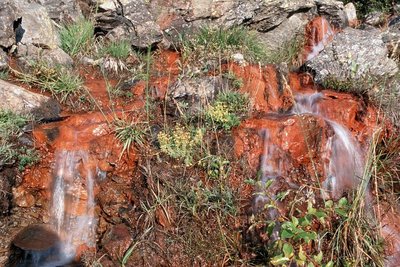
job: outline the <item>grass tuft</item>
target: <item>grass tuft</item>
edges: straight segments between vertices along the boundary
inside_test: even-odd
[[[100,50],[100,55],[105,56],[109,56],[122,60],[126,59],[131,53],[131,46],[130,42],[126,40],[121,40],[123,41],[115,41],[105,44]]]
[[[94,24],[91,20],[82,19],[74,23],[67,25],[62,28],[60,32],[61,46],[62,49],[71,56],[74,57],[81,53],[88,51],[90,47],[94,41]]]
[[[200,29],[197,35],[188,38],[182,37],[182,50],[183,57],[191,61],[197,58],[208,58],[229,59],[233,53],[241,53],[244,55],[246,60],[254,62],[262,61],[266,54],[264,45],[257,38],[255,34],[247,29],[240,27],[236,27],[228,29],[220,28],[211,28],[205,27]]]
[[[42,90],[50,92],[58,99],[62,102],[66,102],[71,96],[76,95],[82,90],[83,82],[79,75],[68,70],[60,66],[55,68],[47,66],[45,63],[35,62],[32,67],[31,73],[21,73],[14,70],[19,80],[24,83],[35,86],[37,86]]]
[[[123,149],[121,153],[121,157],[124,152],[129,151],[133,144],[135,143],[140,146],[144,146],[144,141],[145,131],[139,127],[139,125],[134,123],[130,123],[124,120],[118,119],[114,122],[115,127],[114,130],[116,138],[123,144]]]

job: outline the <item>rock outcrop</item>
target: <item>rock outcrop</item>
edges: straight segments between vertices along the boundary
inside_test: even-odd
[[[5,110],[10,110],[16,113],[21,114],[33,114],[34,117],[38,119],[46,119],[57,118],[60,112],[60,107],[58,103],[54,100],[46,96],[34,93],[27,90],[21,87],[12,84],[5,81],[0,80],[0,99],[3,99],[0,102],[0,109]]]
[[[382,35],[378,30],[367,31],[347,28],[335,36],[332,42],[327,45],[316,57],[306,62],[306,66],[315,72],[315,81],[322,82],[329,78],[341,81],[349,80],[356,80],[364,78],[368,75],[379,76],[393,76],[398,70],[397,63],[390,59],[389,60],[387,47],[382,40]]]

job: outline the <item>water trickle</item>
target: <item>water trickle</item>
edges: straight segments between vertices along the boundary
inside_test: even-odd
[[[324,48],[332,39],[335,33],[329,22],[323,17],[317,17],[309,23],[306,28],[307,44],[307,50],[304,56],[305,61],[310,60],[319,54]]]
[[[88,152],[81,150],[73,151],[61,150],[56,153],[56,162],[54,176],[53,199],[51,209],[55,227],[62,241],[62,253],[67,261],[74,258],[77,247],[84,244],[89,247],[95,246],[94,230],[95,232],[96,221],[94,213],[95,204],[94,197],[94,172],[90,162]]]
[[[255,210],[259,210],[262,207],[268,202],[274,198],[274,196],[271,196],[266,193],[265,190],[269,181],[273,181],[281,174],[280,170],[282,170],[282,160],[277,156],[276,151],[276,146],[270,142],[269,134],[268,130],[264,130],[263,134],[264,146],[264,150],[263,155],[261,159],[261,178],[258,187],[256,196],[254,200],[254,204],[256,208]],[[271,212],[277,212],[274,208]],[[274,214],[270,214],[271,217],[275,217]]]

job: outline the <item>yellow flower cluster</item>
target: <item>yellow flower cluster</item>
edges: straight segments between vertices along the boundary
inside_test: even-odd
[[[173,158],[184,160],[185,164],[188,166],[192,164],[193,157],[196,149],[202,143],[203,137],[203,131],[200,129],[191,130],[178,124],[173,130],[167,132],[165,131],[158,133],[158,139],[160,146],[161,151],[167,154]]]

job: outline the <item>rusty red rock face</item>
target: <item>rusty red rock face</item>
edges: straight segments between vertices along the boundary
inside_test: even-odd
[[[287,80],[279,75],[278,71],[272,67],[261,69],[255,66],[242,67],[232,64],[230,68],[238,77],[242,78],[244,85],[240,90],[248,94],[258,114],[255,118],[246,119],[234,132],[235,146],[235,152],[238,157],[246,157],[252,168],[259,169],[260,161],[264,152],[263,143],[263,131],[267,130],[269,135],[269,142],[274,145],[281,158],[281,173],[286,175],[290,182],[302,183],[297,171],[299,168],[306,171],[303,175],[310,177],[315,181],[324,182],[326,175],[324,168],[328,163],[330,155],[327,150],[328,142],[335,133],[331,125],[327,120],[336,122],[346,127],[354,138],[360,142],[365,149],[377,127],[378,119],[376,110],[372,107],[365,104],[357,97],[347,94],[326,90],[322,90],[312,82],[312,78],[306,74],[289,73]],[[318,110],[313,114],[308,113],[296,115],[289,111],[294,107],[298,95],[308,95],[315,94],[318,90],[320,94],[318,101]]]

